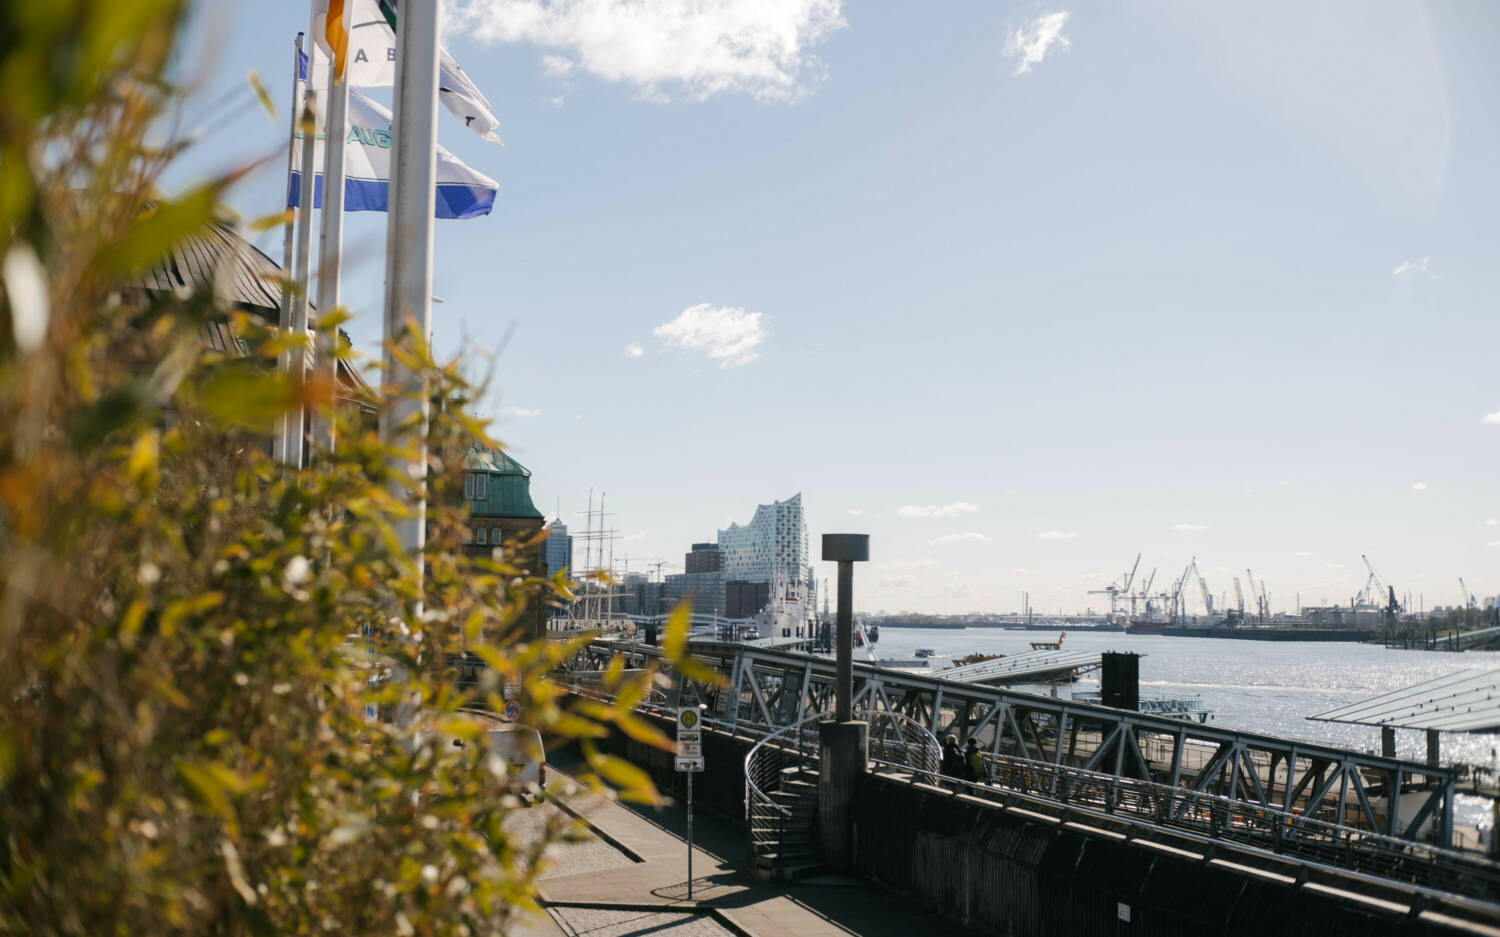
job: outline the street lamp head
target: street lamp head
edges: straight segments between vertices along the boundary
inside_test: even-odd
[[[849,562],[869,561],[869,534],[830,534],[824,533],[822,537],[822,561]]]

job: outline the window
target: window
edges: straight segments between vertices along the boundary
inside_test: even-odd
[[[483,500],[487,498],[487,485],[488,475],[481,473],[474,476],[475,480],[474,493],[473,498],[476,500]]]
[[[487,545],[487,529],[482,527],[477,529],[475,542],[480,545]]]
[[[464,479],[463,498],[467,500],[473,498],[475,476],[471,474],[465,474]]]
[[[501,528],[495,527],[490,529],[491,543],[494,545],[500,545],[502,541]]]

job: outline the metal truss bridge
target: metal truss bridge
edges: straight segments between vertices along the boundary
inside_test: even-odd
[[[1021,785],[1028,794],[1064,801],[1084,788],[1069,778],[1112,779],[1117,790],[1149,788],[1154,796],[1137,800],[1112,794],[1103,800],[1111,811],[1145,810],[1150,823],[1191,829],[1201,822],[1252,816],[1280,850],[1301,838],[1315,844],[1335,829],[1346,850],[1361,843],[1420,842],[1442,849],[1452,845],[1456,771],[1437,766],[1023,692],[1002,687],[903,672],[855,661],[854,682],[856,717],[873,712],[893,712],[917,721],[938,737],[979,738],[996,786]],[[723,688],[678,678],[651,703],[660,706],[704,704],[721,723],[764,731],[834,711],[835,664],[831,658],[765,647],[693,641],[693,656],[723,674]],[[581,683],[619,654],[630,668],[656,667],[661,650],[650,645],[596,640],[564,667]],[[1208,800],[1224,809],[1201,816]]]

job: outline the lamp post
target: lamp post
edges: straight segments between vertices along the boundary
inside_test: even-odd
[[[833,869],[845,869],[853,866],[852,802],[868,762],[868,727],[865,722],[853,720],[852,639],[852,591],[853,563],[869,560],[869,536],[861,534],[823,534],[822,559],[838,563],[836,650],[835,720],[820,726],[820,767],[818,815],[822,860]]]

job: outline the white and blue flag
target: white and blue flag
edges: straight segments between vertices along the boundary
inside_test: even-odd
[[[391,111],[352,87],[349,92],[345,146],[345,211],[388,211],[393,137]],[[463,163],[439,145],[437,149],[435,216],[442,219],[466,219],[490,214],[499,183]],[[293,137],[292,172],[288,188],[287,207],[297,207],[299,201],[302,134]],[[320,132],[315,143],[314,166],[324,166],[324,134]],[[319,171],[314,178],[314,207],[322,207],[323,174]]]

